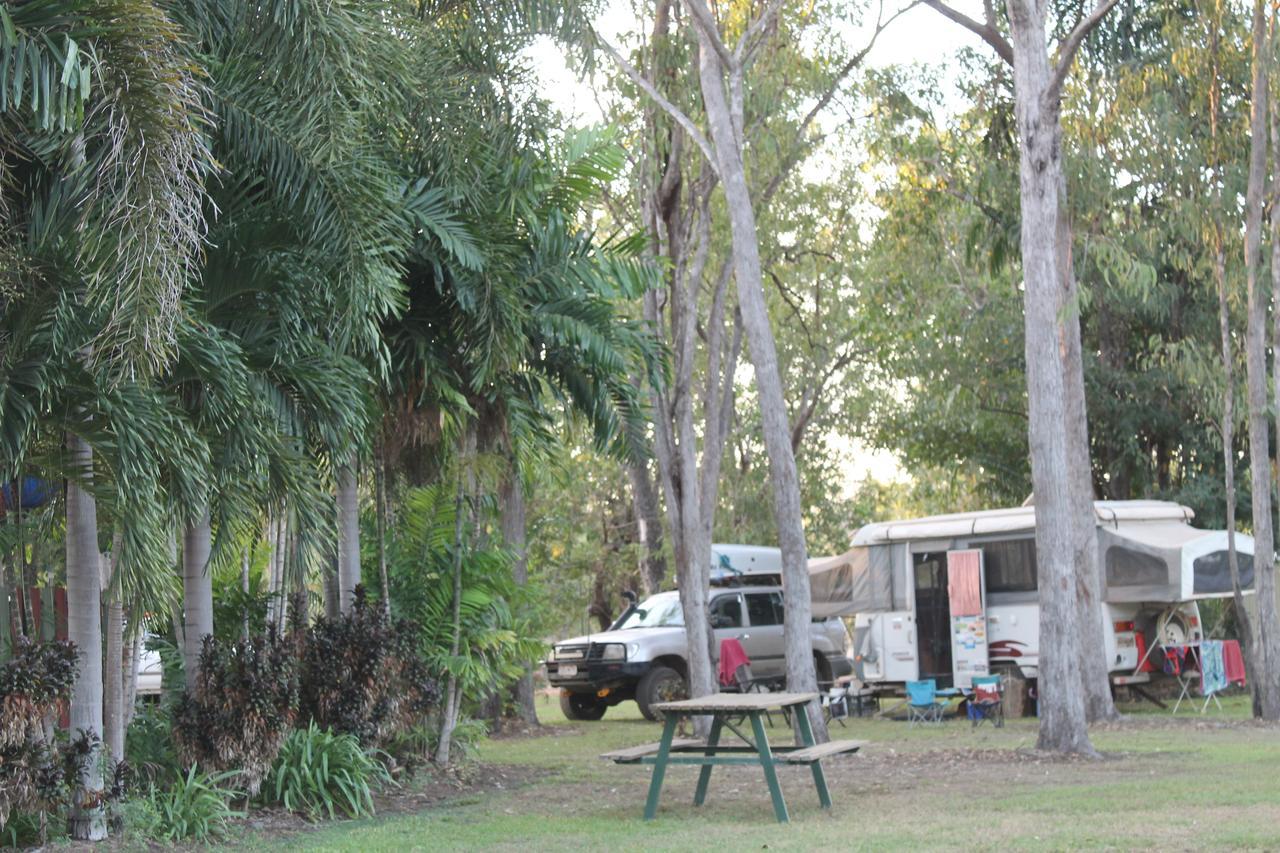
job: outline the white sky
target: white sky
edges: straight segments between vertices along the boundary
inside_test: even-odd
[[[961,47],[982,48],[981,40],[928,7],[918,6],[905,13],[882,34],[866,61],[871,68],[905,64],[945,65]],[[602,117],[589,81],[582,81],[567,67],[559,47],[549,40],[542,40],[526,52],[533,63],[540,93],[576,125],[598,124]],[[882,451],[869,451],[854,443],[848,443],[844,466],[847,488],[852,493],[857,483],[870,476],[882,481],[903,479],[904,473],[893,455]],[[637,30],[637,23],[630,18],[629,3],[613,0],[609,10],[597,20],[597,29],[616,46],[619,42],[619,34]],[[846,39],[852,50],[865,44],[875,21],[871,17],[865,30],[847,33]],[[982,9],[979,0],[953,0],[951,5],[974,17],[981,17]],[[893,0],[886,0],[886,9],[894,9]],[[943,78],[951,89],[949,75]]]

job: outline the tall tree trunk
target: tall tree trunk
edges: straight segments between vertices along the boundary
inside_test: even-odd
[[[1065,349],[1063,355],[1067,450],[1070,479],[1073,532],[1072,558],[1075,567],[1076,597],[1084,640],[1080,671],[1087,722],[1115,720],[1119,716],[1112,696],[1105,644],[1105,631],[1109,620],[1101,596],[1101,576],[1098,555],[1097,528],[1087,417],[1079,309],[1079,292],[1073,264],[1073,239],[1065,175],[1059,168],[1057,240],[1057,254],[1061,278],[1059,315],[1063,326]]]
[[[504,546],[513,554],[512,574],[516,585],[523,587],[528,584],[528,558],[526,542],[527,524],[524,489],[516,463],[512,460],[510,470],[501,485],[501,527]],[[526,663],[524,671],[515,685],[515,697],[518,716],[527,724],[536,726],[538,723],[533,685],[532,664]]]
[[[376,503],[377,545],[379,576],[382,593],[382,605],[384,613],[389,616],[391,611],[386,542],[387,531],[386,480],[386,472],[385,461],[379,456],[375,461],[375,499]]]
[[[112,767],[124,760],[125,717],[124,664],[124,611],[120,596],[119,585],[108,574],[105,611],[106,619],[106,634],[104,672],[104,716],[105,742]],[[118,561],[118,554],[113,552],[112,559]]]
[[[125,655],[123,681],[123,728],[126,734],[133,720],[136,708],[138,672],[143,640],[143,630],[136,617],[131,619],[128,630]]]
[[[663,546],[662,525],[657,495],[647,460],[631,460],[626,466],[631,485],[634,510],[638,525],[638,538],[642,548],[640,576],[644,593],[648,596],[660,591],[667,569]]]
[[[323,577],[324,610],[326,618],[333,620],[338,618],[342,613],[340,597],[339,559],[335,553],[329,563]]]
[[[85,732],[94,743],[79,771],[73,806],[69,816],[69,834],[75,840],[101,840],[107,835],[104,811],[99,802],[103,783],[100,760],[103,725],[103,702],[100,558],[97,539],[96,501],[87,486],[92,482],[93,452],[88,442],[68,432],[66,442],[75,475],[67,480],[66,515],[66,577],[68,608],[68,638],[77,648],[76,678],[72,688],[70,708],[70,728],[73,733]]]
[[[1258,610],[1256,633],[1249,638],[1256,648],[1254,659],[1257,669],[1250,674],[1254,686],[1254,716],[1269,720],[1280,720],[1280,624],[1277,620],[1270,445],[1266,354],[1268,296],[1261,280],[1262,212],[1267,153],[1267,56],[1268,46],[1264,0],[1255,0],[1253,14],[1252,98],[1250,128],[1251,138],[1245,213],[1245,258],[1248,298],[1246,341],[1246,375],[1248,403],[1255,586]]]
[[[279,515],[267,517],[268,563],[268,623],[275,628],[277,632],[283,632],[287,613],[288,594],[284,582],[285,555],[287,536],[287,514],[282,510]]]
[[[183,639],[183,655],[186,689],[193,692],[199,676],[200,654],[205,638],[213,634],[213,620],[212,581],[209,565],[211,549],[211,516],[207,507],[199,519],[187,526],[184,532],[182,559],[184,602]]]
[[[812,613],[806,548],[796,464],[790,441],[790,428],[773,335],[764,296],[755,216],[742,158],[741,139],[725,92],[726,72],[713,40],[719,37],[703,24],[698,26],[700,80],[703,99],[729,215],[732,259],[740,310],[756,380],[765,446],[768,455],[775,517],[782,556],[784,600],[784,637],[789,690],[817,691],[811,631]],[[826,726],[817,700],[806,706],[817,739],[827,741]]]
[[[242,616],[242,638],[245,642],[249,642],[251,629],[249,607],[251,556],[249,547],[245,546],[242,550],[241,561],[240,584],[241,592],[243,596],[244,608]]]
[[[1035,0],[1008,0],[1013,47],[1016,116],[1020,142],[1021,239],[1025,297],[1025,341],[1029,407],[1029,434],[1035,507],[1040,609],[1039,665],[1040,725],[1038,748],[1065,752],[1095,754],[1088,735],[1080,667],[1083,654],[1079,608],[1076,601],[1075,559],[1079,539],[1076,503],[1073,499],[1072,456],[1066,435],[1068,420],[1063,353],[1070,344],[1059,313],[1062,277],[1057,258],[1059,191],[1061,183],[1059,103],[1056,97],[1050,99],[1052,74],[1048,58],[1043,5]]]
[[[337,470],[337,492],[339,537],[338,558],[338,588],[340,609],[344,614],[350,610],[355,588],[361,584],[358,484],[355,465],[354,453],[350,460]]]

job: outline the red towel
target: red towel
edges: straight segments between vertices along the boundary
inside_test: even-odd
[[[735,673],[740,666],[749,665],[750,661],[740,642],[736,639],[731,638],[721,641],[718,669],[718,678],[721,686],[731,687],[736,685]]]
[[[1227,682],[1242,685],[1246,683],[1245,667],[1240,646],[1238,640],[1223,640],[1223,656],[1225,675]]]

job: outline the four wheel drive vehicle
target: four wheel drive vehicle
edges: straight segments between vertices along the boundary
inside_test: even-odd
[[[634,698],[647,720],[660,719],[652,704],[686,696],[687,642],[678,592],[662,592],[633,607],[607,631],[558,642],[545,665],[550,685],[561,688],[561,707],[568,719],[598,721],[609,707]],[[786,681],[782,591],[776,586],[727,587],[709,590],[709,615],[717,650],[722,639],[738,638],[750,659],[753,677]],[[852,663],[845,653],[848,634],[842,621],[834,618],[812,622],[812,646],[819,683],[852,673]]]

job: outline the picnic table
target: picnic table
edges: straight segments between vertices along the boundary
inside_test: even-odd
[[[606,753],[600,757],[620,763],[652,764],[654,768],[644,813],[645,821],[655,816],[667,766],[673,765],[700,765],[701,769],[695,792],[694,806],[704,804],[713,766],[756,765],[762,766],[778,822],[788,822],[789,816],[775,769],[776,764],[807,764],[810,768],[821,806],[829,810],[831,802],[821,762],[822,758],[857,751],[866,741],[847,740],[816,744],[807,714],[800,707],[818,698],[817,693],[719,693],[693,699],[653,704],[664,716],[664,729],[660,742]],[[796,708],[795,716],[804,745],[771,747],[766,736],[763,717],[770,711],[784,711]],[[712,716],[712,724],[707,742],[675,738],[679,720],[691,716]],[[721,733],[727,726],[747,745],[720,745]],[[750,723],[750,736],[737,727],[745,719]]]

